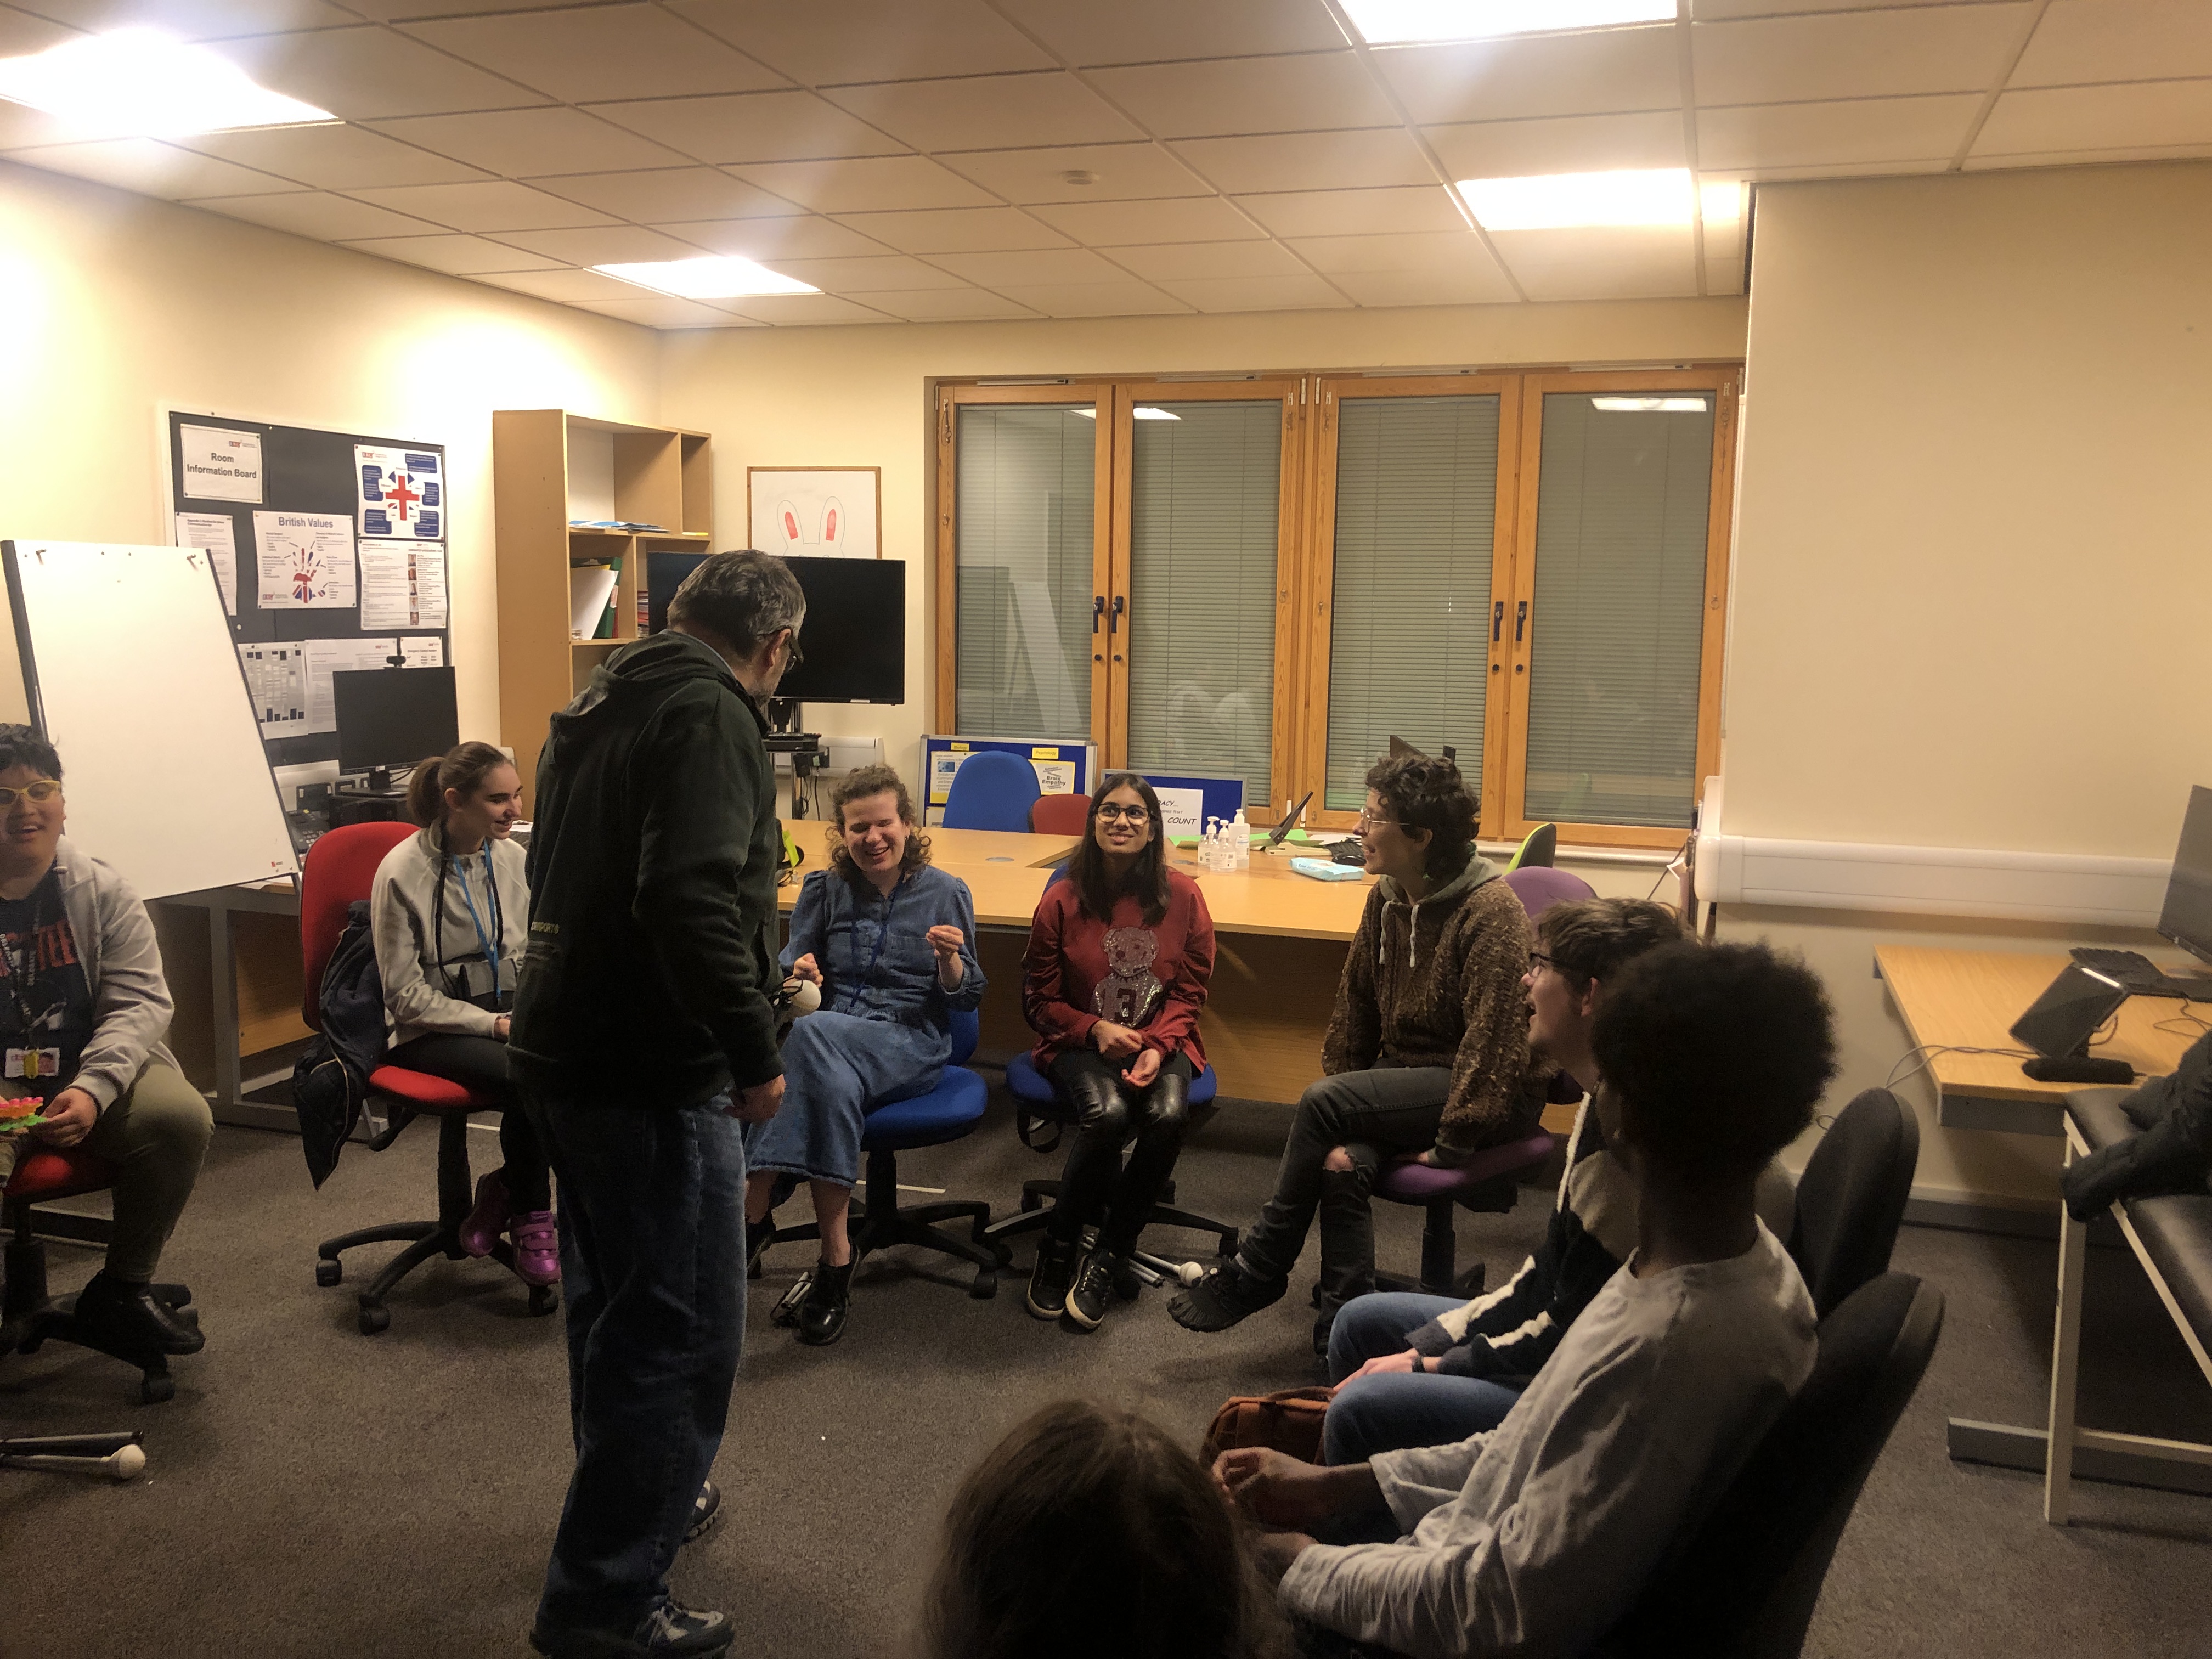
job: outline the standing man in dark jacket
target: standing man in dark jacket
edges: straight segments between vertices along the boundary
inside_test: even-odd
[[[688,576],[670,604],[670,630],[616,652],[552,726],[539,762],[529,863],[532,931],[512,1026],[511,1058],[556,1171],[576,1462],[531,1642],[554,1659],[724,1653],[735,1635],[727,1615],[678,1606],[665,1581],[678,1547],[720,1501],[707,1479],[722,1435],[742,1336],[744,1275],[741,1125],[773,1117],[784,1089],[771,1009],[780,834],[760,708],[797,656],[805,597],[781,560],[750,550],[712,556]]]

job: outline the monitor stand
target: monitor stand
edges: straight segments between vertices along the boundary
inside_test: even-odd
[[[830,757],[819,735],[798,729],[803,722],[803,705],[793,698],[771,698],[765,700],[763,711],[769,725],[763,742],[769,753],[789,755],[792,763],[791,817],[799,820],[809,816],[804,792],[805,780],[815,771],[827,769]]]

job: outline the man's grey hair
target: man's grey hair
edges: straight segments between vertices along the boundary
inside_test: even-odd
[[[805,599],[799,582],[782,558],[752,549],[713,554],[686,576],[670,601],[667,615],[670,625],[708,636],[741,659],[751,658],[779,629],[790,629],[795,635],[805,621]]]

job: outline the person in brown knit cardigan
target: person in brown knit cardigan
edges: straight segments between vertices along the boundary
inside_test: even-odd
[[[1525,911],[1496,866],[1474,849],[1475,801],[1451,763],[1409,754],[1372,768],[1359,828],[1370,871],[1378,873],[1346,959],[1323,1050],[1324,1077],[1303,1093],[1273,1192],[1237,1256],[1170,1300],[1171,1316],[1190,1330],[1217,1332],[1280,1298],[1317,1212],[1322,1243],[1316,1344],[1323,1345],[1336,1308],[1374,1287],[1370,1190],[1385,1158],[1416,1152],[1430,1163],[1450,1168],[1481,1150],[1530,1134],[1542,1110],[1544,1079],[1529,1063],[1524,990],[1532,939]]]

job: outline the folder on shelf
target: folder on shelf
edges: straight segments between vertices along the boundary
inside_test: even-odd
[[[592,562],[571,564],[571,635],[579,641],[595,637],[601,622],[608,612],[619,580],[619,568],[609,563]]]

